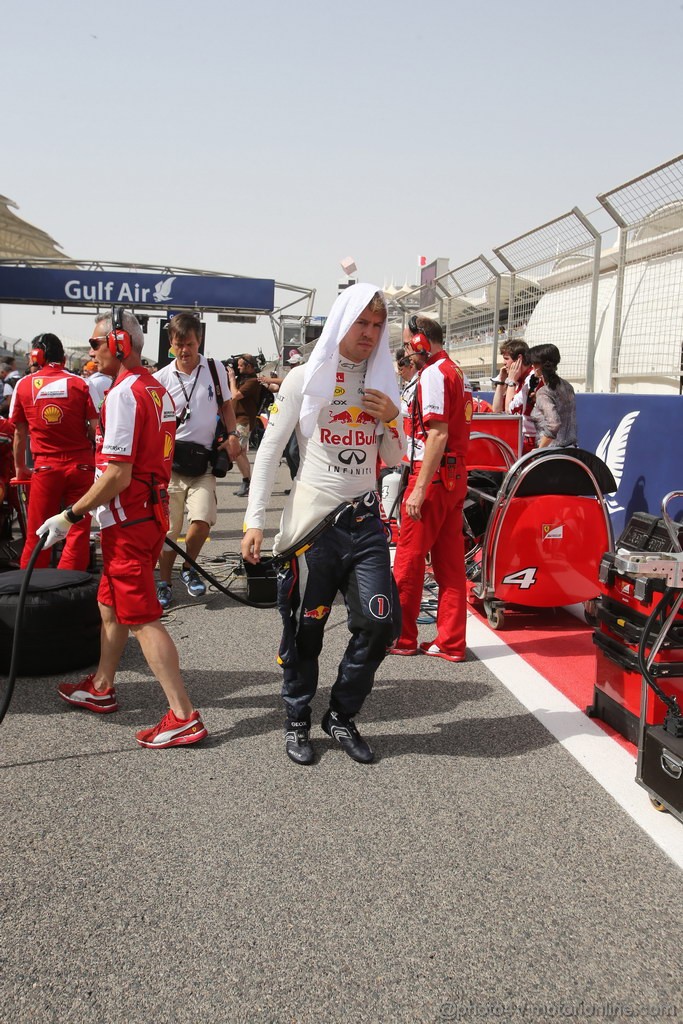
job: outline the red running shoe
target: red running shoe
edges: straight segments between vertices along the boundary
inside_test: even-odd
[[[410,656],[414,656],[419,653],[417,647],[410,647],[402,646],[396,643],[387,649],[387,655]]]
[[[136,732],[136,740],[139,745],[148,748],[164,749],[169,747],[190,745],[198,742],[207,736],[207,730],[202,721],[198,710],[194,710],[189,718],[185,720],[177,718],[170,708],[160,722],[154,727]]]
[[[466,660],[465,656],[457,656],[446,653],[441,650],[435,642],[424,642],[420,644],[420,652],[429,656],[441,658],[452,662],[461,663]]]
[[[94,673],[81,682],[74,684],[63,683],[58,686],[57,691],[60,697],[69,704],[101,714],[114,712],[119,710],[114,687],[101,691],[95,689],[93,685]]]

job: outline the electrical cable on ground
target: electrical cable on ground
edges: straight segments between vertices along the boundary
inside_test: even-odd
[[[1,724],[10,706],[14,690],[17,672],[19,649],[19,641],[23,614],[28,588],[35,564],[47,538],[47,533],[40,536],[34,548],[26,568],[24,578],[21,585],[15,618],[13,639],[9,674],[5,691],[0,702],[0,722]]]

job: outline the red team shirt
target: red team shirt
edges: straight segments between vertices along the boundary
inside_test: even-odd
[[[409,409],[409,431],[415,435],[408,438],[409,457],[412,449],[413,461],[423,461],[427,431],[431,421],[446,421],[448,425],[448,440],[446,453],[465,457],[468,449],[472,411],[471,393],[465,390],[462,372],[444,350],[431,357],[420,373],[418,385]],[[419,408],[415,409],[415,394]]]
[[[69,452],[92,451],[86,433],[87,420],[98,418],[87,384],[82,378],[59,367],[48,364],[44,369],[19,380],[13,393],[10,411],[10,417],[13,423],[27,423],[30,437],[31,452],[35,455],[48,456],[54,454],[64,455]]]
[[[167,390],[143,367],[136,367],[119,375],[107,395],[100,414],[100,425],[96,440],[96,477],[103,473],[109,463],[133,463],[133,475],[130,486],[104,506],[97,509],[97,517],[101,527],[148,518],[150,514],[150,484],[155,483],[166,487],[170,479],[176,426],[175,408]]]

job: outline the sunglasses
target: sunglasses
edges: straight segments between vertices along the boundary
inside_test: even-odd
[[[103,344],[107,343],[107,337],[102,337],[98,338],[90,338],[89,341],[90,348],[95,351]]]

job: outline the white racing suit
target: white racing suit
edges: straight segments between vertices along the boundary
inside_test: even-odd
[[[334,400],[321,411],[313,436],[307,440],[298,429],[304,367],[292,369],[279,391],[254,465],[245,528],[264,528],[266,504],[271,493],[283,449],[295,428],[301,452],[301,465],[282,515],[281,526],[272,549],[276,554],[297,546],[335,507],[347,503],[336,519],[316,539],[310,548],[286,560],[278,576],[278,603],[284,626],[279,655],[284,674],[282,692],[288,721],[310,721],[310,705],[318,684],[318,661],[325,625],[337,592],[343,593],[351,636],[332,689],[331,708],[348,717],[358,712],[372,687],[376,670],[400,628],[398,602],[395,596],[386,532],[379,516],[379,501],[375,490],[378,453],[388,465],[397,465],[403,454],[402,431],[395,420],[381,426],[361,408],[366,363],[357,364],[339,359]]]

